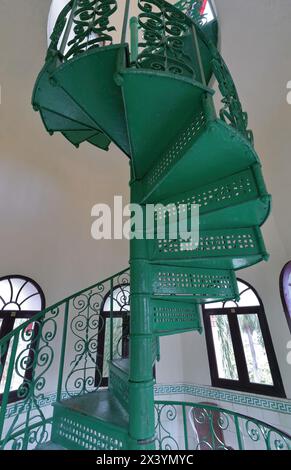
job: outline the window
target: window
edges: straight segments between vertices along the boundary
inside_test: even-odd
[[[284,267],[282,271],[281,270],[280,281],[280,290],[281,298],[288,325],[291,333],[291,261],[289,261]]]
[[[17,275],[11,275],[0,279],[0,339],[31,318],[37,313],[45,308],[45,300],[43,292],[39,285],[34,281],[26,277]],[[12,345],[12,341],[10,341],[7,351],[4,352],[0,358],[0,402],[4,389]],[[26,370],[23,377],[15,373],[12,377],[9,399],[9,401],[15,401],[18,399],[16,391],[20,387],[21,383],[30,379],[32,373],[32,369]],[[32,339],[30,348],[33,344],[33,339],[35,332],[31,331],[34,329],[33,323],[26,328],[32,332],[31,337]],[[25,349],[26,345],[22,344],[20,335],[18,346],[18,351]],[[27,352],[28,356],[32,354],[31,350],[28,347]]]
[[[212,385],[214,386],[267,395],[284,397],[285,393],[264,311],[264,307],[258,295],[252,287],[244,281],[238,279],[238,285],[240,296],[240,302],[230,301],[213,303],[203,305],[203,313]]]
[[[129,329],[130,307],[129,303],[130,293],[130,288],[129,284],[123,284],[114,288],[111,296],[109,291],[105,297],[100,313],[100,317],[98,329],[97,368],[96,366],[95,386],[107,386],[109,373],[108,364],[112,352],[113,359],[129,358]],[[112,321],[113,325],[112,334],[112,351],[110,350],[111,340],[111,306],[112,308]]]

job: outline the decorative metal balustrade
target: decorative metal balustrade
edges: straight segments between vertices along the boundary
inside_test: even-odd
[[[107,46],[113,43],[112,32],[117,29],[112,25],[110,18],[118,9],[117,0],[71,0],[62,11],[58,18],[53,32],[51,36],[51,41],[47,55],[47,61],[56,56],[62,61],[68,60],[83,52],[86,52],[94,47]]]
[[[185,14],[164,0],[139,0],[138,3],[141,12],[138,17],[141,39],[138,44],[139,50],[136,62],[135,63],[137,67],[156,70],[190,77],[196,80],[201,80],[201,70],[199,70],[199,61],[197,57],[198,51],[195,32],[195,26]]]
[[[205,20],[205,16],[203,12],[202,11],[203,5],[204,7],[205,1],[203,0],[181,0],[174,4],[174,5],[177,9],[181,10],[184,14],[191,18],[198,24],[202,26]]]
[[[1,395],[0,424],[0,449],[27,449],[49,440],[51,427],[52,407],[46,407],[46,397],[53,394],[54,401],[73,396],[79,396],[98,389],[102,385],[103,367],[107,360],[121,357],[120,340],[123,333],[115,321],[119,304],[120,308],[119,316],[127,309],[129,298],[121,288],[118,299],[114,294],[116,286],[129,285],[129,270],[127,269],[89,288],[85,289],[42,311],[0,340],[0,391]],[[17,414],[6,416],[7,404],[16,397]],[[108,302],[110,313],[107,326],[105,317],[102,313],[105,301]]]
[[[165,402],[161,401],[155,402],[156,422],[156,448],[160,450],[291,450],[291,436],[268,424],[256,419],[222,408],[210,404],[170,401]]]
[[[202,41],[206,46],[212,59],[212,69],[220,90],[222,107],[219,111],[219,116],[223,121],[239,131],[253,144],[253,133],[248,128],[248,115],[243,110],[233,79],[227,67],[216,46],[204,32],[205,19],[201,12],[202,0],[182,0],[173,5],[163,0],[138,0],[139,13],[138,18],[132,18],[130,30],[131,34],[131,43],[130,66],[133,67],[183,76],[204,83],[204,73],[199,42]],[[47,55],[47,60],[51,67],[52,61],[55,67],[62,62],[67,61],[93,48],[113,45],[113,34],[117,29],[111,17],[121,8],[116,0],[71,0],[61,12],[55,25]],[[128,0],[122,6],[124,14],[122,32],[120,43],[124,43],[128,34],[128,16],[130,12],[130,1]]]

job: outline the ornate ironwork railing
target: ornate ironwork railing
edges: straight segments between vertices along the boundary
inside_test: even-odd
[[[140,68],[165,72],[176,75],[181,75],[205,84],[203,64],[198,39],[202,40],[208,48],[214,74],[217,80],[222,97],[222,107],[218,114],[222,120],[242,133],[253,144],[253,133],[248,128],[248,115],[243,110],[233,79],[215,44],[208,38],[203,29],[204,16],[201,12],[202,0],[180,0],[174,6],[163,0],[138,0],[139,13],[138,18],[131,18],[131,66]],[[112,23],[112,17],[119,7],[117,0],[71,0],[59,15],[51,37],[51,41],[47,54],[47,60],[50,64],[53,59],[60,63],[71,59],[93,48],[112,45],[115,27]],[[125,42],[127,35],[127,27],[130,1],[126,0],[122,6],[124,13],[121,42]]]
[[[156,421],[156,448],[160,450],[291,450],[291,436],[262,421],[209,404],[171,401],[158,401],[155,403]]]
[[[227,66],[215,44],[207,36],[203,30],[203,15],[199,15],[201,4],[200,0],[182,0],[174,5],[183,11],[193,22],[195,24],[197,33],[200,39],[204,42],[208,49],[210,54],[212,65],[213,73],[218,83],[219,89],[222,97],[221,101],[222,105],[219,115],[223,121],[239,131],[247,138],[252,145],[254,141],[253,132],[248,129],[248,117],[247,113],[243,111],[237,90],[231,74]]]
[[[112,25],[111,16],[117,11],[118,7],[117,0],[71,0],[65,7],[60,14],[55,25],[47,55],[47,61],[56,56],[62,61],[67,60],[94,47],[105,46],[111,45],[113,42],[112,34],[115,30],[115,26]]]
[[[34,447],[38,444],[47,441],[50,435],[52,410],[51,406],[43,410],[47,395],[55,394],[55,401],[65,397],[78,396],[98,389],[102,380],[102,367],[105,361],[119,355],[119,349],[112,346],[118,344],[121,332],[114,328],[114,318],[113,305],[117,303],[113,296],[115,286],[129,284],[129,268],[99,283],[81,291],[46,309],[27,321],[0,340],[0,391],[1,397],[0,420],[0,448],[26,449]],[[17,413],[10,417],[6,416],[7,404],[12,400],[17,401]],[[105,300],[109,301],[110,314],[108,320],[102,313]],[[101,338],[105,345],[100,349]],[[102,355],[101,362],[99,356],[101,350]],[[110,323],[106,328],[107,319]]]
[[[184,13],[174,6],[163,0],[138,0],[138,5],[141,12],[138,17],[139,31],[141,37],[138,41],[138,53],[135,63],[136,67],[141,68],[152,69],[185,76],[201,81],[203,73],[200,69],[199,51],[195,29],[195,25]]]
[[[201,11],[205,2],[203,1],[205,0],[179,0],[178,2],[173,5],[180,10],[185,14],[191,18],[197,23],[201,26],[202,26],[205,19],[205,15]]]

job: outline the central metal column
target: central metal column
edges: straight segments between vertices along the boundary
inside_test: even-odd
[[[130,308],[131,314],[130,337],[130,363],[129,386],[129,432],[130,448],[135,449],[150,450],[155,448],[154,390],[153,367],[153,340],[152,321],[150,309],[150,297],[152,290],[149,265],[147,258],[147,242],[145,238],[141,240],[133,238],[130,242],[130,275],[131,281]],[[131,202],[138,203],[139,201],[134,189],[134,183],[131,186]],[[142,210],[145,212],[145,205]]]

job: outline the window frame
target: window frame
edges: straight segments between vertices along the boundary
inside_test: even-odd
[[[285,398],[286,396],[273,344],[262,301],[254,287],[247,282],[238,278],[237,280],[249,287],[256,295],[260,305],[259,306],[235,307],[209,308],[209,303],[206,309],[204,304],[202,307],[204,326],[211,380],[213,387],[236,390],[242,392]],[[257,315],[263,338],[267,357],[273,382],[273,385],[250,383],[244,349],[239,327],[238,316],[241,314],[255,314]],[[211,325],[211,315],[227,315],[233,347],[238,376],[238,380],[226,379],[219,377],[214,343]]]
[[[110,289],[104,297],[100,310],[100,316],[103,320],[99,322],[97,337],[98,344],[97,345],[96,370],[95,373],[95,386],[104,387],[108,387],[109,377],[104,377],[103,374],[104,359],[105,343],[105,337],[106,333],[107,321],[111,316],[111,311],[103,309],[106,303],[111,294]],[[129,305],[128,310],[122,310],[117,311],[113,310],[112,314],[112,318],[122,318],[122,358],[129,358],[129,332],[130,310],[130,304],[124,304],[125,306]],[[130,290],[130,283],[124,283],[115,285],[112,292],[113,294],[115,290],[129,287]],[[101,376],[101,382],[100,379],[100,374]]]
[[[38,283],[34,280],[24,275],[17,275],[9,274],[11,275],[4,276],[0,278],[0,282],[5,280],[14,279],[20,279],[25,281],[23,285],[28,282],[36,288],[41,301],[41,310],[0,310],[0,319],[3,320],[0,327],[0,340],[12,331],[13,331],[16,318],[17,319],[24,319],[28,320],[31,319],[41,311],[45,309],[46,302],[44,292]],[[34,325],[33,333],[29,347],[28,357],[33,361],[33,349],[37,348],[36,338],[38,337],[39,325]],[[21,400],[21,397],[17,397],[17,390],[10,390],[8,398],[8,403],[13,403]],[[0,373],[0,382],[1,382],[10,346],[11,340],[10,338],[7,349],[3,356],[0,360],[3,364],[2,373]],[[32,380],[33,374],[33,369],[29,369],[25,371],[22,383],[27,383]],[[2,402],[3,393],[0,393],[0,406]]]
[[[291,307],[289,307],[287,302],[286,297],[284,282],[284,277],[286,274],[286,270],[291,276],[291,261],[290,259],[284,266],[280,274],[279,282],[279,286],[280,294],[284,312],[286,319],[290,332],[291,334]],[[288,285],[291,292],[291,285],[288,284]]]

